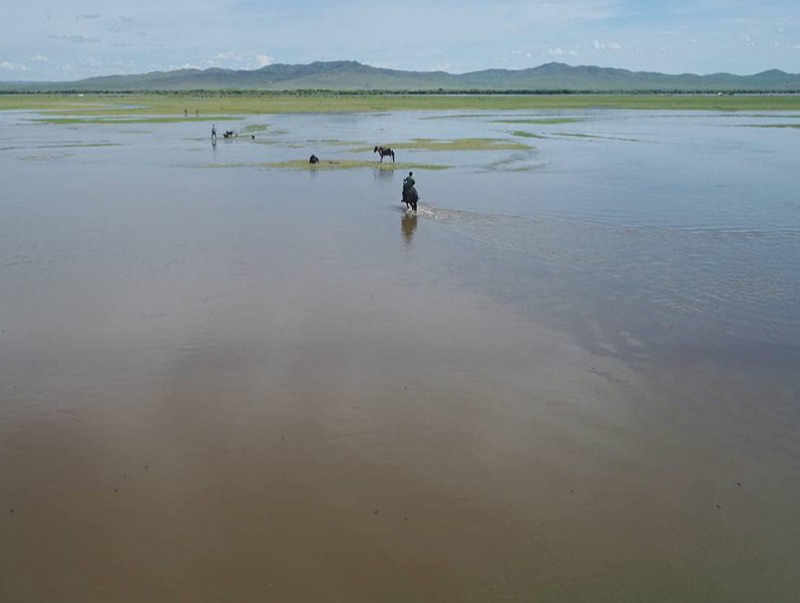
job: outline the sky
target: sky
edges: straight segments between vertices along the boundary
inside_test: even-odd
[[[490,68],[522,69],[553,61],[576,65],[594,65],[642,71],[703,74],[725,72],[746,75],[774,68],[800,73],[800,0],[570,0],[543,2],[536,0],[312,0],[305,2],[261,0],[0,0],[5,30],[0,38],[0,81],[72,80],[101,75],[140,73],[189,67],[206,68],[254,69],[274,63],[303,63],[332,60],[355,60],[374,66],[419,71],[440,70],[457,73]]]

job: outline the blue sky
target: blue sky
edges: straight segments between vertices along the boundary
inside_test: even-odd
[[[183,67],[252,69],[272,63],[305,63],[317,60],[354,59],[371,65],[402,69],[462,72],[494,67],[521,69],[552,61],[674,73],[690,72],[703,74],[724,71],[745,75],[773,68],[800,73],[800,1],[686,0],[637,1],[633,0],[496,1],[454,0],[311,0],[307,2],[253,0],[0,0],[5,26],[0,42],[0,80],[70,80],[99,75],[175,69]]]

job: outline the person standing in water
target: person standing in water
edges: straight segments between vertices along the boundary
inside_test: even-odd
[[[217,140],[217,136],[215,126],[215,124],[212,124],[212,129],[211,136],[212,144],[216,144]]]

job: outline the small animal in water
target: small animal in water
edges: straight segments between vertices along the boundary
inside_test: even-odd
[[[319,163],[319,159],[316,155],[312,154],[309,159],[309,164],[317,164]]]
[[[395,160],[395,154],[394,150],[388,147],[378,146],[374,146],[374,153],[378,153],[380,156],[380,162],[382,163],[384,156],[390,156],[394,164]]]
[[[223,133],[223,137],[226,139],[237,137],[237,136],[233,130],[228,130]]]

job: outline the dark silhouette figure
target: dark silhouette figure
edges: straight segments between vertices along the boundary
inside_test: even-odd
[[[319,163],[319,159],[316,155],[312,154],[309,159],[309,164],[317,164]]]
[[[213,145],[216,145],[217,141],[217,135],[215,127],[215,124],[212,124],[211,140]]]
[[[395,151],[388,147],[379,146],[375,146],[373,152],[379,154],[380,158],[380,162],[382,163],[384,156],[390,156],[394,164],[395,160]]]
[[[406,205],[406,209],[412,209],[415,213],[417,210],[417,205],[419,198],[419,196],[415,187],[415,181],[413,177],[413,172],[409,172],[408,176],[403,180],[402,200]]]
[[[402,200],[406,205],[406,210],[411,209],[416,214],[419,197],[417,190],[414,186],[410,186],[409,188],[404,191]]]

